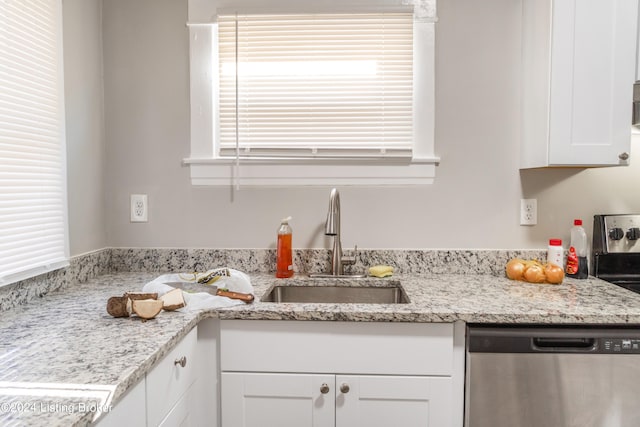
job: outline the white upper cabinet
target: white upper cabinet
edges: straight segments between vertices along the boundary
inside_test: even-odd
[[[636,69],[636,48],[638,21],[638,0],[524,0],[523,6],[523,106],[521,168],[556,166],[611,166],[628,164],[630,154],[632,95]]]

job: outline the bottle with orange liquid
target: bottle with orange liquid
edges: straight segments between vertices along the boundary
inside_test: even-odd
[[[291,217],[283,218],[278,231],[277,242],[276,278],[288,278],[293,276],[292,247],[292,229],[289,224]]]

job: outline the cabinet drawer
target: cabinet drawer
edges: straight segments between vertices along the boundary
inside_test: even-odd
[[[454,339],[453,323],[410,323],[271,321],[230,320],[221,322],[221,370],[244,372],[282,372],[329,373],[419,375],[452,375]]]
[[[197,335],[197,326],[172,350],[147,374],[146,381],[147,413],[147,421],[149,426],[158,426],[167,414],[195,381],[199,364],[196,357]],[[175,362],[183,357],[186,361],[185,367],[181,366]]]

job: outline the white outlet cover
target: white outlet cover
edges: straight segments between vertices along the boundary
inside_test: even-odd
[[[521,199],[520,208],[520,225],[537,225],[537,199]]]
[[[148,200],[146,194],[131,194],[130,199],[130,222],[148,222]]]

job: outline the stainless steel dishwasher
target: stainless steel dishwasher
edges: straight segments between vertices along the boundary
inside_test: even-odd
[[[470,325],[467,329],[467,365],[465,395],[465,427],[640,427],[640,328],[536,327],[491,327]]]

